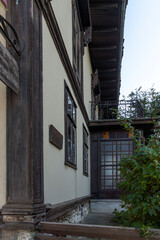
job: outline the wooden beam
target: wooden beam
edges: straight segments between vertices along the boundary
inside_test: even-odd
[[[91,10],[103,10],[106,9],[104,10],[113,9],[117,9],[118,7],[118,3],[92,3],[91,5],[90,3]]]
[[[96,33],[102,33],[100,32],[105,33],[111,33],[119,31],[118,30],[118,28],[116,27],[108,28],[110,27],[106,28],[93,28],[93,34]]]
[[[101,4],[99,3],[107,3],[105,2],[109,3],[113,3],[111,4],[116,3],[118,4],[119,0],[90,0],[90,4],[94,4],[95,3],[96,4],[97,3]]]
[[[118,70],[116,68],[108,69],[99,69],[101,68],[98,69],[99,73],[105,73],[116,72]]]
[[[43,60],[42,55],[42,19],[41,12],[34,0],[20,1],[17,6],[15,1],[9,0],[8,3],[8,8],[7,19],[15,29],[20,39],[25,39],[25,47],[19,60],[20,70],[20,90],[18,95],[14,94],[10,89],[7,89],[7,188],[6,203],[2,209],[2,214],[6,217],[4,221],[7,221],[8,215],[15,216],[14,220],[9,220],[12,221],[19,222],[16,217],[18,215],[22,217],[20,221],[25,221],[23,217],[25,215],[33,216],[32,222],[29,217],[28,220],[33,223],[36,218],[34,215],[45,212],[45,206],[43,203],[44,196],[43,187],[43,100],[42,67]]]
[[[110,83],[114,83],[118,80],[114,79],[112,80],[108,80],[104,79],[106,80],[100,81],[100,85],[108,84]]]
[[[114,126],[119,127],[123,127],[120,124],[119,120],[111,119],[107,119],[103,120],[100,120],[90,121],[89,126],[89,128],[93,128],[97,127],[101,128],[102,127],[106,127],[108,126],[110,128]],[[150,128],[152,127],[152,123],[151,123],[150,119],[133,119],[132,121],[132,125],[136,127],[137,128],[143,128],[144,126],[144,125],[148,127],[146,128]]]
[[[115,58],[109,58],[111,59],[107,59],[99,60],[95,59],[91,62],[96,63],[110,63],[115,62],[118,60]]]
[[[115,89],[116,87],[116,83],[109,83],[111,84],[101,85],[100,84],[101,88],[101,93],[103,94],[104,91],[109,89],[114,88]]]
[[[2,44],[0,41],[0,80],[13,91],[17,94],[19,93],[19,69],[16,61],[9,52]]]
[[[120,240],[142,240],[145,238],[140,237],[140,231],[139,231],[134,228],[121,227],[113,226],[102,226],[78,224],[67,224],[57,223],[41,222],[39,226],[39,229],[41,232],[48,233],[61,236],[83,236],[91,238],[102,238]],[[157,233],[158,234],[153,237],[153,239],[159,239],[160,237],[160,230],[151,230],[155,233]]]
[[[117,45],[111,45],[113,46],[102,47],[96,46],[98,47],[90,47],[90,50],[97,51],[102,50],[100,51],[111,50],[117,49]]]
[[[115,87],[114,89],[102,89],[101,92],[102,94],[106,93],[104,94],[108,93],[111,93],[115,91],[116,91]]]

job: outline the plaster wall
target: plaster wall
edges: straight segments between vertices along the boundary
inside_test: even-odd
[[[5,204],[6,200],[6,86],[0,80],[0,208]],[[5,45],[5,41],[1,34],[0,35],[0,40],[3,45]],[[5,12],[0,6],[0,14],[4,16],[5,16]]]
[[[55,0],[51,2],[59,27],[68,53],[71,63],[72,65],[72,0]]]
[[[72,66],[73,61],[72,54],[72,6],[72,0],[64,0],[58,1],[60,0],[55,0],[51,2],[57,21],[63,38],[68,53],[70,60]],[[83,58],[83,77],[84,101],[88,115],[89,115],[90,118],[90,112],[91,112],[90,108],[90,104],[89,102],[91,98],[91,77],[92,69],[90,59],[89,51],[88,47],[85,47],[84,50],[85,52]]]
[[[84,81],[83,81],[84,97],[84,103],[89,117],[90,119],[91,113],[91,103],[90,105],[91,97],[91,79],[92,69],[90,57],[89,48],[87,47],[85,47],[85,53],[83,59],[83,75]]]
[[[90,194],[90,173],[89,177],[83,176],[83,150],[82,146],[83,138],[83,124],[85,124],[82,114],[75,97],[73,92],[69,81],[53,41],[51,37],[44,19],[43,20],[43,103],[44,141],[44,183],[45,203],[49,203],[53,204],[58,203],[69,200],[79,197],[85,196]],[[69,167],[64,165],[65,154],[64,117],[64,80],[65,80],[77,105],[77,171]],[[58,149],[53,145],[49,143],[49,125],[52,124],[63,136],[63,149],[61,150]]]

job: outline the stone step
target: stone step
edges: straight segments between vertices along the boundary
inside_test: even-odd
[[[92,199],[90,202],[90,212],[99,212],[108,213],[112,213],[115,209],[119,210],[123,209],[120,207],[121,201],[122,200],[116,199],[117,200],[113,199],[113,200],[111,199],[108,200],[104,199]]]

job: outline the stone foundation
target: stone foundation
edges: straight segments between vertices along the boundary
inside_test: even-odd
[[[71,224],[79,223],[88,215],[89,211],[89,206],[90,208],[89,202],[87,202],[85,203],[80,205],[75,208],[75,209],[68,213],[56,219],[55,222],[66,223],[73,223]]]
[[[34,240],[35,234],[35,232],[26,231],[22,230],[0,230],[0,239],[3,240]]]
[[[0,221],[0,240],[34,240],[36,233],[36,231],[34,231],[34,226],[36,222],[33,216],[30,218],[32,216],[24,216],[24,217],[17,215],[10,216],[6,214],[3,218],[4,222]],[[67,213],[60,216],[53,220],[53,221],[63,223],[70,223],[74,224],[79,223],[88,215],[90,206],[89,200],[88,200],[74,206],[76,207],[71,209],[68,206],[68,210],[70,209],[70,212],[67,212]],[[29,230],[28,230],[29,225],[33,225],[31,229]],[[45,221],[44,216],[42,218],[42,215],[40,220]],[[28,228],[22,228],[26,226]],[[15,230],[10,230],[13,229]]]

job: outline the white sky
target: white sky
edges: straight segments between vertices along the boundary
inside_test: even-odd
[[[122,62],[121,85],[120,94],[121,92],[121,99],[123,95],[127,96],[132,90],[141,86],[144,91],[150,88],[154,85],[157,91],[160,91],[160,0],[128,0],[128,4],[127,8],[125,24],[125,32],[124,39],[125,37],[124,50],[124,54]]]

